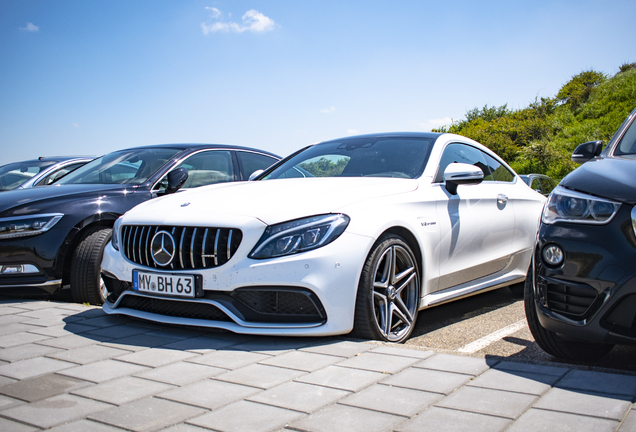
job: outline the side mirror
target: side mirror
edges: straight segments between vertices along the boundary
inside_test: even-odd
[[[444,172],[444,179],[446,184],[446,188],[450,194],[455,195],[457,194],[457,189],[458,185],[475,185],[481,183],[484,178],[484,172],[477,166],[464,163],[452,163],[447,166]]]
[[[265,171],[261,169],[258,170],[254,171],[249,177],[248,181],[252,181],[257,177]]]
[[[168,185],[165,191],[165,194],[170,194],[174,193],[180,189],[188,178],[188,173],[187,169],[183,168],[179,168],[172,171],[167,174],[168,181]]]
[[[591,141],[578,145],[575,150],[571,157],[571,160],[576,163],[581,164],[590,160],[595,157],[599,156],[602,150],[602,141],[598,140],[599,141]]]

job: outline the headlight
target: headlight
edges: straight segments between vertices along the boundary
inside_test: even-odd
[[[111,244],[114,249],[118,251],[119,251],[119,243],[118,239],[119,233],[119,229],[121,224],[122,216],[120,216],[115,222],[113,227],[111,240]]]
[[[54,226],[63,216],[63,214],[57,213],[52,214],[46,214],[23,216],[0,219],[0,239],[12,238],[36,235],[46,232]]]
[[[542,219],[543,223],[550,224],[560,221],[590,224],[604,224],[609,223],[618,211],[620,207],[620,203],[569,190],[559,186],[552,192],[544,209]]]
[[[340,236],[348,225],[350,218],[343,214],[328,214],[295,220],[267,227],[262,237],[249,255],[250,258],[261,259],[283,256],[303,252],[321,247],[330,243]]]

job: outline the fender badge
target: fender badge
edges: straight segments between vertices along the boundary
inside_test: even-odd
[[[181,207],[186,207],[190,205],[190,203],[188,202],[181,204]]]

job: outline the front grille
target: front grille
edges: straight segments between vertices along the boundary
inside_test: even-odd
[[[574,319],[584,319],[598,298],[598,295],[595,289],[587,285],[577,284],[539,278],[539,289],[546,294],[547,308],[564,316]]]
[[[140,311],[175,317],[218,321],[233,322],[225,313],[215,306],[207,303],[174,300],[153,298],[130,295],[126,295],[117,307],[134,309]]]
[[[126,257],[133,262],[144,266],[162,269],[180,270],[185,269],[202,269],[218,267],[228,262],[238,249],[242,239],[242,233],[239,229],[196,227],[125,225],[124,225],[121,231],[121,246]],[[153,260],[151,243],[154,235],[162,231],[170,233],[174,242],[174,252],[172,260],[168,265],[160,266]]]
[[[315,304],[306,293],[289,291],[259,290],[242,289],[235,291],[231,296],[251,309],[262,314],[277,315],[290,315],[313,316],[320,317],[320,313]]]

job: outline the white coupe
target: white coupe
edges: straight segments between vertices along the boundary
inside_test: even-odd
[[[102,277],[110,293],[103,307],[108,314],[121,314],[158,322],[219,328],[240,333],[268,335],[334,335],[352,332],[355,336],[395,342],[405,341],[413,330],[419,310],[523,281],[527,273],[545,197],[529,188],[495,153],[479,143],[458,135],[429,133],[387,133],[343,138],[306,147],[258,175],[255,181],[221,184],[175,194],[140,204],[118,220],[102,260]]]

